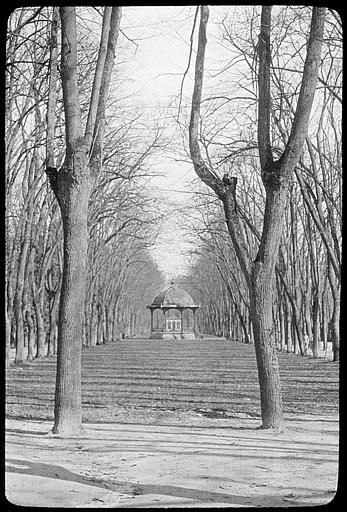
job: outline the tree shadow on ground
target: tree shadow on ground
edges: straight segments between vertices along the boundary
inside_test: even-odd
[[[47,430],[41,431],[43,430],[37,431],[39,430],[32,430],[16,428],[6,428],[6,433],[25,435],[45,436],[47,436]]]
[[[214,492],[193,488],[162,484],[142,484],[131,482],[114,480],[110,481],[97,478],[83,476],[75,473],[61,466],[18,459],[7,459],[7,463],[12,465],[7,468],[7,472],[20,474],[37,476],[75,482],[124,494],[130,494],[132,497],[138,495],[162,495],[193,500],[198,506],[199,502],[210,503],[212,507],[214,503],[222,503],[245,506],[269,507],[286,506],[287,501],[292,501],[292,504],[298,505],[302,498],[305,499],[305,506],[316,505],[317,503],[306,501],[312,497],[312,489],[303,494],[303,489],[294,495],[292,489],[290,495],[276,493],[275,495],[265,494],[251,497],[232,494]],[[314,497],[318,495],[326,496],[325,492],[317,492]],[[123,505],[128,508],[130,504]]]
[[[160,429],[154,431],[159,425],[142,425],[138,424],[128,423],[131,429],[119,428],[125,424],[117,424],[117,429],[111,433],[108,428],[97,428],[96,435],[88,436],[88,423],[84,423],[86,429],[86,435],[76,438],[66,438],[52,435],[50,431],[44,430],[30,430],[23,428],[5,428],[8,434],[18,434],[22,436],[31,436],[44,437],[84,443],[89,441],[96,442],[103,441],[107,445],[88,448],[87,451],[95,451],[106,452],[112,450],[119,451],[118,448],[108,446],[107,442],[124,442],[139,445],[144,444],[153,446],[177,444],[190,445],[202,445],[204,439],[196,441],[188,438],[191,437],[213,437],[213,442],[209,439],[202,448],[214,446],[223,450],[231,446],[235,448],[236,441],[241,449],[249,449],[253,450],[256,443],[263,442],[268,443],[261,448],[265,451],[281,450],[285,452],[289,450],[292,452],[298,450],[302,453],[312,453],[326,455],[326,447],[338,450],[338,443],[315,441],[311,441],[287,438],[284,436],[273,435],[268,437],[259,435],[250,438],[243,436],[240,438],[231,432],[230,435],[225,435],[211,434],[207,432],[199,432],[194,429],[200,430],[200,427],[191,426],[193,431],[181,432],[183,431],[173,432]],[[141,438],[133,439],[120,437],[123,433],[132,434],[136,433],[143,434],[147,432],[140,426],[151,427],[147,434],[152,435],[157,434],[162,437],[154,439]],[[243,427],[230,427],[226,427],[231,431],[237,431],[242,430],[262,433],[262,429]],[[176,428],[181,426],[172,424],[159,426],[164,427]],[[111,435],[106,437],[98,435],[101,432]],[[166,438],[167,434],[173,435],[175,439]],[[21,444],[15,439],[10,440],[15,444]],[[181,436],[188,437],[186,440],[181,438]]]

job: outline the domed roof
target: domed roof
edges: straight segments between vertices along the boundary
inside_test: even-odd
[[[189,293],[184,290],[176,285],[172,282],[170,287],[160,292],[152,301],[152,305],[164,306],[169,305],[175,305],[181,307],[188,307],[194,305],[194,302],[192,298]]]

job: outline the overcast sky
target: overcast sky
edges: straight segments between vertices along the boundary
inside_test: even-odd
[[[127,77],[129,90],[136,91],[136,101],[140,100],[155,113],[161,107],[169,105],[179,94],[183,75],[188,63],[190,46],[189,42],[196,6],[163,6],[153,7],[139,6],[137,7],[125,7],[123,13],[122,28],[128,37],[135,40],[139,47],[134,46],[134,54],[130,64],[131,71]],[[178,225],[178,218],[174,211],[174,205],[191,204],[192,179],[196,178],[192,164],[188,162],[175,163],[170,155],[152,158],[151,170],[157,173],[158,177],[152,181],[156,196],[160,198],[163,209],[172,208],[172,215],[167,222],[155,248],[152,253],[168,280],[185,272],[189,259],[186,253],[190,245],[183,240],[183,234]],[[193,53],[191,64],[191,73],[185,78],[183,94],[191,98],[192,91],[195,54]],[[209,39],[209,57],[213,51],[213,42]],[[213,13],[209,30],[213,30]],[[176,127],[174,121],[171,121],[173,133]]]

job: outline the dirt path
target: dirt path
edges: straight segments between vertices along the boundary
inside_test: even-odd
[[[62,439],[48,434],[53,423],[42,421],[23,421],[11,419],[7,420],[6,461],[6,495],[9,501],[18,505],[54,507],[126,508],[133,507],[211,507],[278,506],[282,507],[325,504],[333,499],[337,485],[338,435],[338,416],[287,416],[287,432],[277,435],[272,431],[257,430],[260,420],[253,418],[231,418],[208,421],[194,413],[187,413],[184,421],[162,425],[149,424],[87,423],[87,436],[79,439]]]

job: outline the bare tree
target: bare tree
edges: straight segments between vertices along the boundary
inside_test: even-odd
[[[259,40],[259,68],[258,81],[259,89],[258,124],[258,142],[262,179],[266,194],[263,227],[257,255],[253,262],[250,257],[245,240],[236,202],[236,178],[227,176],[222,180],[217,176],[202,157],[199,140],[199,121],[204,69],[206,38],[206,30],[209,14],[208,6],[201,6],[198,46],[195,69],[195,79],[189,129],[189,141],[190,153],[194,168],[201,180],[213,190],[223,204],[227,226],[241,267],[249,289],[251,304],[251,313],[258,370],[263,428],[284,428],[281,388],[278,361],[272,331],[272,290],[284,216],[286,211],[290,180],[300,157],[307,132],[310,114],[316,86],[324,24],[324,9],[313,7],[311,29],[300,92],[295,115],[288,142],[279,160],[274,160],[270,137],[270,121],[271,13],[271,6],[262,7],[261,25]]]
[[[104,114],[113,65],[121,15],[121,7],[108,7],[104,9],[102,30],[88,117],[84,134],[82,126],[82,120],[77,82],[77,48],[76,9],[72,7],[60,7],[61,33],[61,72],[65,118],[66,149],[64,162],[60,169],[54,168],[54,146],[55,100],[55,83],[51,81],[50,94],[48,103],[47,134],[47,175],[60,207],[63,224],[64,244],[64,259],[59,312],[57,368],[55,404],[55,419],[53,432],[62,435],[78,435],[82,434],[81,375],[82,326],[85,294],[88,238],[87,220],[88,216],[88,203],[95,178],[101,166],[104,123]],[[55,59],[54,46],[52,44],[51,63],[51,70],[55,69],[57,63]],[[56,37],[53,23],[53,42]]]

